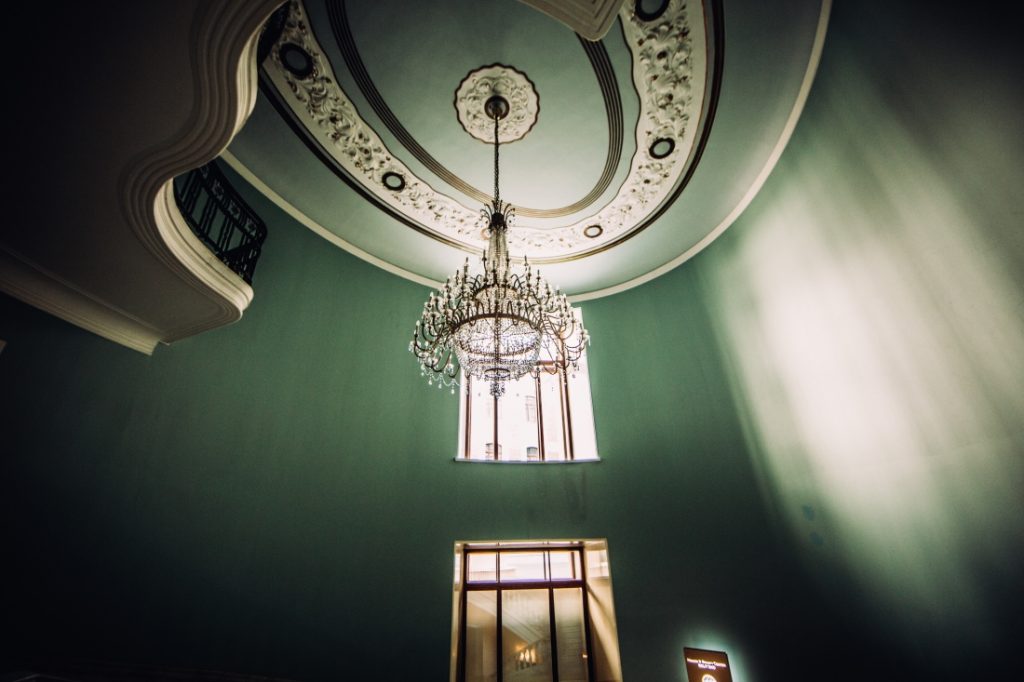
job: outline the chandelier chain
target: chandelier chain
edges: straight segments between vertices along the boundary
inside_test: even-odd
[[[494,201],[495,211],[500,211],[499,172],[499,148],[500,144],[499,137],[499,118],[496,114],[494,118]]]
[[[420,362],[421,370],[430,383],[455,388],[460,372],[490,384],[490,392],[496,399],[505,393],[505,384],[526,375],[557,366],[563,369],[575,368],[589,340],[588,333],[574,313],[564,294],[544,281],[525,259],[521,268],[513,268],[508,250],[506,232],[514,210],[500,199],[500,148],[499,119],[507,113],[507,101],[502,112],[500,105],[486,110],[494,120],[494,203],[481,212],[489,224],[488,246],[482,257],[483,272],[471,276],[468,261],[437,292],[432,292],[415,327],[410,349]]]

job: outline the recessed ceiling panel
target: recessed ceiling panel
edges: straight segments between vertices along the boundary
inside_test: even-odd
[[[766,13],[757,3],[625,2],[615,23],[600,42],[585,40],[542,12],[516,1],[484,3],[450,0],[353,2],[342,0],[292,0],[282,32],[262,65],[262,98],[250,123],[232,145],[230,159],[280,202],[344,246],[390,264],[390,269],[422,279],[443,279],[458,261],[486,246],[480,209],[493,195],[493,152],[481,103],[494,93],[511,101],[513,112],[499,124],[502,198],[515,205],[516,219],[509,233],[510,250],[544,266],[548,276],[573,293],[605,289],[641,277],[683,255],[720,226],[757,180],[783,133],[805,81],[820,23],[820,2],[797,2],[774,6],[773,35],[752,37],[742,26]],[[741,171],[708,194],[696,195],[691,186],[705,167],[724,104],[750,112],[750,130],[761,136],[756,146],[743,150],[723,139],[718,165]],[[745,43],[732,46],[727,29],[733,10]],[[732,89],[726,57],[736,49],[739,69]],[[683,200],[702,209],[691,217],[677,210]],[[732,92],[758,101],[723,101]],[[765,83],[748,80],[760,69]],[[756,55],[758,46],[781,49]]]

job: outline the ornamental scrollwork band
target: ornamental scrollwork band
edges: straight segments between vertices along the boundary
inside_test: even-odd
[[[557,262],[598,250],[601,245],[621,240],[639,228],[669,198],[686,169],[704,102],[708,63],[703,8],[699,2],[671,0],[663,13],[648,22],[635,14],[632,3],[625,3],[620,13],[624,37],[633,59],[632,79],[639,97],[639,113],[635,130],[636,149],[627,175],[617,192],[602,208],[568,224],[547,220],[523,220],[515,232],[509,235],[509,247],[516,253],[528,252],[536,263]],[[478,212],[436,189],[396,158],[346,95],[309,26],[302,0],[292,0],[288,19],[264,69],[288,107],[347,174],[353,177],[379,201],[423,228],[419,231],[476,252],[486,245]],[[494,65],[473,70],[460,85],[456,103],[460,121],[470,135],[488,141],[487,118],[474,122],[481,108],[472,104],[503,88],[505,98],[518,100],[513,110],[524,112],[520,120],[509,122],[502,132],[503,143],[519,139],[530,130],[537,118],[538,96],[527,76],[511,68]],[[282,58],[282,46],[296,46],[308,55],[313,68],[307,70],[290,70]],[[651,152],[658,140],[671,140],[671,153],[660,158]],[[383,177],[395,173],[405,181],[401,192],[386,186]]]

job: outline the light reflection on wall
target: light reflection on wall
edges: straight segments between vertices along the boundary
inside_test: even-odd
[[[894,112],[891,93],[883,93],[856,53],[830,44],[808,110],[772,179],[732,231],[699,260],[711,314],[733,376],[735,392],[768,495],[823,582],[839,567],[849,572],[880,627],[895,626],[908,636],[903,645],[958,644],[989,651],[1005,645],[991,612],[1001,588],[1018,582],[1024,550],[1024,312],[1020,281],[1024,261],[1018,232],[1022,205],[1019,190],[986,204],[984,178],[1020,188],[1024,174],[1012,153],[979,158],[978,149],[1000,149],[1000,131],[1016,130],[1014,94],[988,93],[985,100],[930,91],[933,74],[914,73],[910,56],[905,77],[931,103],[947,101],[949,123],[965,119],[963,107],[970,107],[971,131],[948,128],[945,135],[928,135],[928,126],[912,127],[906,111]]]

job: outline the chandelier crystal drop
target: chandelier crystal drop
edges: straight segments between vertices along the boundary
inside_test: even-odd
[[[429,382],[454,389],[460,373],[489,384],[490,394],[497,398],[504,394],[507,382],[538,371],[541,365],[574,370],[590,338],[564,294],[544,281],[525,259],[522,267],[513,266],[507,247],[507,232],[515,209],[501,200],[499,189],[499,121],[508,115],[509,105],[504,97],[492,96],[485,102],[485,112],[494,122],[494,199],[480,212],[488,224],[488,245],[482,256],[483,272],[470,275],[468,257],[463,267],[450,277],[440,291],[432,292],[416,325],[410,349],[417,357]]]

